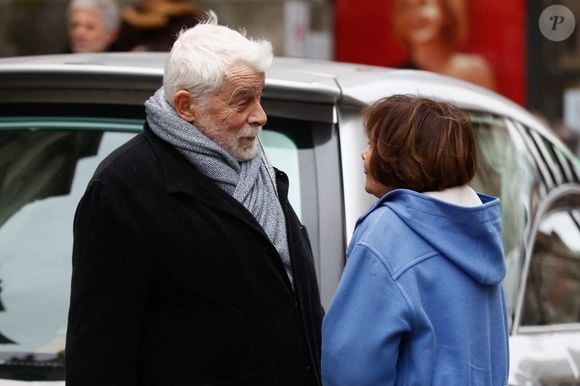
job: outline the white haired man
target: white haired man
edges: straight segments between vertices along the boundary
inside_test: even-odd
[[[69,4],[67,12],[68,20],[69,51],[77,53],[92,52],[103,52],[108,51],[115,40],[117,36],[120,22],[119,8],[115,0],[72,0]]]
[[[266,72],[272,61],[271,43],[252,40],[218,23],[214,13],[210,13],[207,20],[180,34],[166,61],[163,85],[145,104],[147,117],[144,131],[103,161],[88,186],[75,216],[72,290],[66,351],[66,385],[205,385],[320,386],[320,335],[322,312],[309,240],[287,199],[288,181],[284,173],[271,167],[257,136],[267,119],[260,100]]]

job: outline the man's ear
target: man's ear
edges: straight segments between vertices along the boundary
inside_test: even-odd
[[[192,102],[191,95],[188,91],[180,90],[176,92],[173,98],[174,109],[181,118],[188,122],[192,123],[195,121],[196,115],[195,108]]]

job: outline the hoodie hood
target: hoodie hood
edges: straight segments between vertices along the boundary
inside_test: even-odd
[[[500,200],[495,197],[476,193],[483,204],[476,206],[462,206],[443,201],[427,195],[404,189],[396,189],[386,194],[362,216],[359,222],[376,208],[383,206],[391,210],[413,231],[480,284],[494,285],[500,282],[504,278],[506,271],[501,236],[501,225]]]

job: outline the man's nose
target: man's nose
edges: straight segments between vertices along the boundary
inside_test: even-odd
[[[248,118],[248,123],[252,125],[264,126],[266,124],[267,120],[267,116],[260,102],[256,102],[254,107],[249,117]]]

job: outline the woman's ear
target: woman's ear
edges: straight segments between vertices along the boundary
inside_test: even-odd
[[[174,109],[181,118],[188,122],[192,123],[195,121],[196,115],[195,109],[192,101],[191,94],[185,90],[177,91],[173,98]]]

